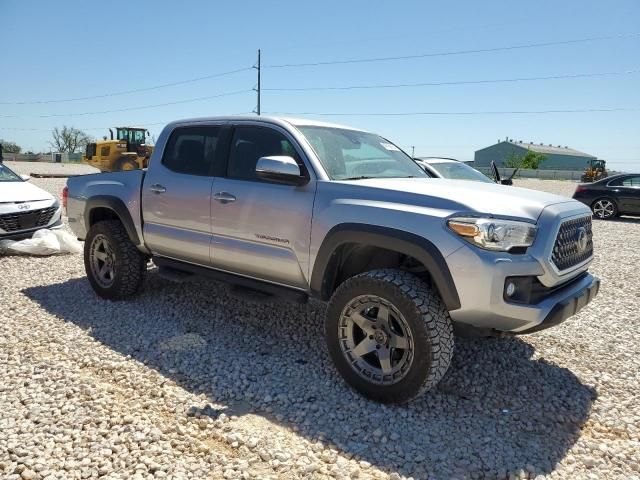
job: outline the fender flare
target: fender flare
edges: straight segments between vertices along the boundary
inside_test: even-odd
[[[90,227],[91,212],[97,208],[106,208],[113,211],[122,223],[130,239],[135,245],[139,245],[140,241],[131,215],[124,202],[118,197],[107,195],[100,195],[91,197],[87,200],[85,208],[84,217],[85,224],[87,231]]]
[[[332,294],[328,280],[331,276],[327,271],[333,257],[340,246],[349,243],[359,243],[387,249],[411,256],[422,263],[426,268],[445,305],[449,311],[460,309],[460,301],[456,287],[445,259],[439,250],[432,242],[415,234],[392,228],[372,225],[352,223],[345,223],[333,227],[327,234],[319,250],[314,263],[310,284],[311,296],[327,301]]]

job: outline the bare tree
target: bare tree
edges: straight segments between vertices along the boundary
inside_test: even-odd
[[[61,130],[56,126],[52,132],[53,142],[52,140],[51,145],[55,151],[63,153],[65,152],[69,153],[73,153],[84,150],[87,144],[92,142],[92,138],[84,132],[78,129],[71,127],[63,126]]]
[[[15,143],[16,142],[7,141],[0,139],[0,143],[3,147],[3,151],[6,153],[14,153],[19,154],[22,150],[20,146]]]

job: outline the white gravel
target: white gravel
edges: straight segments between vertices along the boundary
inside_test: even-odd
[[[89,165],[78,163],[59,163],[37,162],[18,162],[8,161],[4,163],[14,171],[21,174],[29,174],[33,173],[40,174],[59,174],[78,175],[94,173],[99,173],[98,169]]]
[[[130,302],[112,303],[97,298],[86,281],[81,256],[0,258],[0,479],[151,478],[318,478],[398,479],[403,478],[640,478],[640,355],[639,318],[640,300],[638,220],[594,223],[596,256],[591,270],[602,279],[602,289],[595,302],[560,327],[520,338],[458,340],[454,362],[439,388],[407,406],[384,406],[363,399],[344,385],[328,359],[322,335],[323,305],[249,302],[223,285],[201,282],[174,284],[149,274],[142,294]],[[528,180],[526,186],[570,195],[575,183]],[[34,183],[58,194],[65,179],[33,179]]]

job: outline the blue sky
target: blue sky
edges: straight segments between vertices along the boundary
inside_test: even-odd
[[[373,130],[420,155],[444,155],[470,161],[474,152],[503,138],[566,145],[607,159],[614,168],[640,171],[640,35],[628,36],[640,32],[640,3],[636,0],[599,1],[589,0],[518,2],[500,1],[412,2],[333,1],[312,2],[258,1],[215,2],[207,1],[115,1],[109,2],[0,0],[0,41],[3,71],[0,75],[0,138],[16,141],[26,149],[37,151],[47,148],[51,128],[65,124],[81,128],[100,138],[109,126],[127,124],[147,126],[156,136],[164,123],[178,118],[250,112],[255,106],[255,93],[250,92],[150,108],[108,113],[99,112],[181,101],[252,89],[256,82],[254,70],[165,88],[75,102],[19,105],[10,102],[75,98],[149,87],[253,66],[258,48],[263,51],[262,112],[313,112],[320,113],[521,111],[628,108],[636,111],[517,115],[323,116],[317,118]],[[510,46],[625,34],[617,39],[503,51],[378,62],[292,68],[266,68],[270,65],[410,55]],[[451,82],[627,71],[636,73],[609,76],[520,82],[333,91],[267,91],[273,88]]]

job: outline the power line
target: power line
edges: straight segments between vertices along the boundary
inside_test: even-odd
[[[603,36],[548,42],[525,44],[501,47],[478,49],[459,50],[455,51],[435,52],[412,55],[368,58],[315,62],[293,63],[284,64],[264,65],[263,68],[290,68],[348,64],[366,63],[413,59],[433,57],[495,52],[554,46],[575,44],[589,42],[610,40],[626,38],[631,38],[640,36],[640,32],[633,33]]]
[[[288,88],[284,87],[272,88],[263,88],[264,91],[280,91],[284,92],[291,91],[326,91],[368,89],[378,89],[431,86],[449,86],[479,84],[505,83],[527,81],[585,78],[609,76],[617,76],[633,74],[640,72],[640,70],[629,70],[627,71],[569,74],[548,76],[530,77],[523,77],[500,79],[470,80],[435,82],[405,83],[401,84],[354,85],[348,86],[327,86],[305,87],[294,87]]]
[[[63,117],[83,116],[109,113],[113,113],[154,108],[171,105],[181,104],[229,96],[252,92],[252,89],[246,89],[235,91],[208,96],[198,97],[169,102],[158,104],[147,105],[117,109],[100,111],[73,113],[56,114],[34,115],[0,115],[0,117],[7,118],[40,118]]]
[[[547,114],[592,113],[618,112],[627,111],[640,111],[640,108],[594,108],[590,109],[568,109],[564,110],[560,109],[552,110],[524,110],[502,111],[477,111],[455,112],[361,112],[357,113],[353,112],[264,112],[271,115],[299,115],[322,116],[450,116],[483,115],[500,115],[523,114]]]
[[[28,128],[10,127],[6,127],[0,126],[0,130],[17,131],[45,131],[50,132],[53,128]],[[175,121],[177,119],[166,120],[168,121],[148,123],[142,122],[135,122],[131,123],[131,125],[143,127],[155,126],[160,125],[166,125],[171,122]],[[82,130],[106,130],[113,127],[111,124],[110,126],[94,127],[74,127]],[[238,113],[231,113],[227,115],[233,116],[248,115],[254,112],[240,112]]]
[[[209,75],[173,82],[147,87],[129,90],[96,95],[63,99],[51,100],[20,101],[14,102],[0,102],[0,105],[26,105],[39,104],[62,103],[110,97],[142,92],[147,91],[154,90],[201,81],[203,80],[226,76],[250,70],[254,67],[246,67],[238,69]]]

